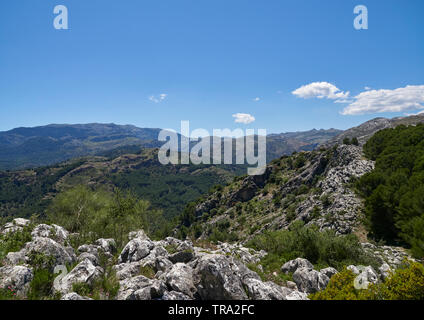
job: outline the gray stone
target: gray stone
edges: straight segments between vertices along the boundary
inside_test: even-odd
[[[181,263],[176,263],[178,264],[173,265],[171,269],[164,275],[165,281],[168,287],[172,288],[172,290],[180,292],[192,298],[196,290],[193,281],[193,269],[185,264]]]
[[[9,287],[15,292],[17,296],[25,296],[29,288],[29,285],[33,278],[33,272],[31,268],[27,266],[22,265],[18,266],[5,266],[0,268],[0,288],[4,288],[8,289]]]
[[[72,288],[74,284],[78,283],[82,283],[90,285],[97,279],[101,276],[104,271],[101,267],[96,267],[89,259],[85,259],[85,260],[81,262],[66,275],[62,278],[54,282],[53,288],[55,292],[59,292],[63,294],[67,293],[72,292]]]
[[[313,269],[313,265],[306,259],[300,258],[299,258],[289,261],[282,266],[281,269],[282,272],[287,274],[289,273],[293,273],[299,268],[304,268]]]
[[[293,275],[293,279],[300,291],[307,293],[314,293],[321,290],[325,289],[329,282],[329,278],[324,274],[312,269],[302,267],[296,270]]]
[[[130,262],[135,262],[147,257],[154,246],[151,240],[142,240],[139,238],[135,238],[126,245],[122,251],[118,261],[119,263]]]

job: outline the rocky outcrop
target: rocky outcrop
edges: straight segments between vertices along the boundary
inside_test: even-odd
[[[21,218],[17,218],[10,222],[5,224],[0,230],[1,230],[0,234],[6,235],[7,233],[12,232],[19,231],[23,230],[24,227],[29,225],[30,223],[30,221],[26,219]]]
[[[25,296],[29,288],[30,283],[33,278],[33,270],[29,266],[21,265],[17,265],[15,266],[5,266],[0,268],[0,288],[5,288],[9,289],[14,294],[18,296]]]
[[[85,259],[76,266],[66,275],[58,281],[54,282],[53,288],[55,292],[66,293],[64,294],[71,292],[73,289],[73,285],[79,283],[90,285],[97,279],[99,278],[104,271],[103,269],[99,267],[94,265],[89,258]]]
[[[313,265],[306,259],[300,258],[299,258],[289,261],[282,266],[281,269],[282,272],[287,274],[289,273],[293,273],[299,268],[304,268],[313,269]]]
[[[44,257],[37,263],[46,261],[47,265],[37,265],[58,274],[53,282],[52,293],[64,300],[90,300],[81,292],[106,279],[115,279],[117,286],[113,297],[119,300],[235,300],[307,300],[309,294],[325,289],[331,278],[338,271],[333,268],[315,270],[313,265],[306,259],[298,258],[284,264],[281,268],[282,272],[292,276],[293,281],[287,281],[283,286],[273,282],[262,280],[258,274],[246,266],[254,263],[261,270],[261,261],[268,253],[247,248],[239,244],[219,243],[213,250],[194,246],[190,240],[181,240],[171,237],[158,241],[151,241],[143,231],[131,232],[129,241],[119,253],[114,239],[99,239],[90,244],[80,245],[77,250],[67,246],[69,232],[58,226],[41,225],[34,226],[31,233],[32,239],[24,245],[20,251],[8,253],[2,263],[6,265],[0,268],[0,288],[8,288],[17,295],[24,298],[28,291],[34,276],[34,255]],[[392,266],[383,262],[377,273],[372,267],[348,266],[357,276],[358,284],[375,283],[388,276]],[[383,255],[387,252],[394,252],[386,247],[381,248],[366,244],[367,249],[378,251]],[[109,295],[103,292],[97,296],[107,299]]]

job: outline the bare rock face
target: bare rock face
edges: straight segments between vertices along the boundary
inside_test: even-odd
[[[360,285],[365,285],[363,286],[367,287],[369,283],[378,283],[379,279],[379,277],[376,271],[370,266],[357,266],[351,265],[347,267],[347,269],[352,271],[353,273],[357,275],[357,277],[355,281]]]
[[[329,267],[328,268],[322,269],[321,268],[320,273],[326,275],[330,280],[332,276],[338,273],[338,272],[335,268]]]
[[[297,258],[286,263],[281,267],[281,271],[287,274],[295,272],[298,268],[304,268],[313,269],[313,265],[306,259],[301,258]]]
[[[31,268],[27,266],[21,265],[15,266],[6,266],[0,268],[0,288],[6,288],[10,290],[18,296],[24,297],[27,292],[29,288],[30,283],[33,278],[33,272]]]
[[[326,275],[319,272],[315,270],[308,268],[301,267],[296,270],[293,275],[293,279],[300,291],[307,293],[314,293],[318,291],[324,290],[328,284],[329,279]]]
[[[117,298],[119,300],[147,300],[156,299],[160,297],[165,293],[166,287],[162,281],[154,279],[150,279],[144,276],[140,275],[135,277],[128,278],[120,281],[120,287]]]
[[[66,293],[71,292],[74,284],[81,283],[91,285],[94,281],[100,277],[103,272],[103,269],[94,265],[89,259],[85,259],[85,260],[81,262],[66,275],[58,281],[54,282],[53,288],[55,292]]]
[[[243,282],[250,278],[260,280],[259,276],[237,260],[232,257],[210,254],[212,255],[206,255],[200,258],[194,271],[195,284],[197,287],[198,293],[203,300],[244,300],[248,298],[243,286]]]
[[[30,220],[21,218],[17,218],[10,222],[5,224],[0,230],[1,230],[0,234],[6,235],[7,233],[12,232],[19,231],[23,230],[24,227],[29,225],[30,224]]]
[[[73,301],[84,300],[93,300],[93,299],[86,297],[81,296],[74,292],[70,292],[72,293],[64,294],[66,295],[62,296],[61,300]]]
[[[77,251],[78,258],[72,248],[66,246],[68,232],[57,226],[41,225],[33,227],[32,240],[26,243],[20,251],[7,253],[0,269],[0,288],[9,288],[24,299],[33,278],[33,270],[31,266],[33,253],[40,254],[54,261],[52,266],[78,264],[69,272],[56,277],[53,286],[53,293],[60,293],[63,300],[88,300],[74,292],[74,284],[84,284],[90,287],[96,280],[106,274],[100,265],[107,264],[106,272],[110,267],[116,274],[116,279],[120,282],[116,300],[150,300],[154,299],[175,300],[308,300],[308,294],[325,289],[330,279],[338,271],[333,268],[326,268],[319,271],[306,259],[298,258],[284,264],[281,269],[284,273],[293,273],[293,282],[288,282],[283,286],[270,282],[262,281],[257,273],[245,266],[251,263],[260,265],[261,260],[268,254],[263,251],[257,251],[244,247],[240,244],[219,243],[213,250],[195,247],[190,240],[181,240],[171,237],[158,241],[152,241],[141,230],[131,234],[131,239],[125,246],[116,262],[116,242],[112,239],[99,239],[93,243],[80,246]],[[389,247],[379,247],[369,244],[364,244],[364,249],[381,254],[382,264],[377,273],[372,267],[349,266],[351,270],[356,273],[361,283],[371,282],[375,283],[389,274],[392,266],[384,263],[384,258],[395,262],[404,256],[400,249]],[[48,268],[53,268],[49,263]]]
[[[146,240],[139,238],[135,238],[128,243],[124,248],[119,258],[119,263],[131,262],[135,262],[140,260],[144,258],[149,255],[150,251],[153,249],[154,245],[150,239]]]
[[[76,257],[73,252],[72,248],[66,248],[60,244],[49,238],[40,237],[36,237],[30,242],[26,244],[24,248],[27,256],[31,253],[37,253],[42,254],[53,259],[56,265],[65,265],[74,263],[76,261]]]
[[[69,232],[67,231],[63,228],[57,225],[51,225],[41,224],[37,226],[36,226],[31,233],[32,238],[40,237],[45,238],[49,238],[63,245],[67,244],[67,241],[69,237]]]
[[[244,281],[245,287],[247,291],[249,298],[255,300],[286,300],[286,297],[292,290],[278,286],[278,285],[272,282],[263,282],[257,279],[253,278],[249,278]]]
[[[181,263],[175,263],[172,267],[163,277],[168,287],[175,291],[182,293],[191,298],[193,298],[196,291],[193,281],[193,272],[192,268],[185,264]]]

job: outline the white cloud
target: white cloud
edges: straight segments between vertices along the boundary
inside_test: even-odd
[[[168,95],[168,94],[163,93],[157,96],[156,96],[153,95],[149,97],[149,100],[156,103],[159,103],[165,100]]]
[[[305,85],[293,91],[292,94],[304,99],[315,98],[323,99],[324,98],[336,100],[343,100],[349,97],[350,92],[344,92],[339,89],[334,85],[330,83],[326,82],[314,82],[307,85]]]
[[[232,115],[235,120],[236,123],[250,124],[256,120],[252,115],[243,113],[237,113]]]
[[[256,102],[257,102],[261,100],[261,98],[257,97],[252,100]]]
[[[368,91],[372,89],[371,87],[366,86],[365,85],[364,90]]]
[[[415,110],[424,109],[424,85],[418,86],[412,86],[410,85],[405,87],[392,90],[383,89],[379,90],[372,90],[363,92],[353,98],[355,100],[347,106],[341,113],[344,115],[358,115],[371,113],[394,112],[401,112],[409,110]]]

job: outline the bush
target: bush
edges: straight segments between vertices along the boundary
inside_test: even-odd
[[[33,227],[32,225],[28,226],[25,226],[22,230],[18,230],[13,232],[10,232],[4,235],[0,235],[0,262],[4,259],[9,252],[15,252],[19,251],[23,248],[26,243],[32,240],[31,234]]]
[[[79,186],[58,195],[53,201],[51,205],[48,209],[48,217],[50,222],[60,225],[71,232],[79,233],[79,243],[93,241],[99,238],[114,238],[117,242],[119,248],[126,242],[128,232],[143,228],[150,236],[161,233],[162,227],[169,225],[163,219],[160,211],[150,209],[150,204],[146,201],[139,199],[129,192],[124,193],[117,188],[114,193],[102,191],[94,191],[84,186]]]
[[[424,268],[422,264],[415,262],[405,262],[403,266],[398,269],[387,278],[384,282],[377,284],[371,284],[368,289],[360,290],[355,289],[354,284],[354,280],[356,276],[352,271],[346,269],[332,277],[326,289],[311,295],[308,297],[313,300],[424,300]]]
[[[330,281],[325,290],[309,295],[310,300],[359,300],[359,290],[355,289],[354,285],[354,281],[356,276],[352,271],[345,269],[343,271],[333,276]]]
[[[247,245],[257,250],[264,250],[268,253],[267,264],[271,264],[276,263],[280,268],[282,264],[290,260],[300,257],[305,258],[318,267],[326,267],[330,266],[340,270],[346,265],[357,264],[371,265],[377,268],[378,264],[377,261],[363,250],[356,236],[355,235],[337,236],[333,230],[327,230],[320,232],[317,227],[313,226],[305,227],[302,221],[295,221],[288,230],[269,232],[259,235],[249,241]]]

